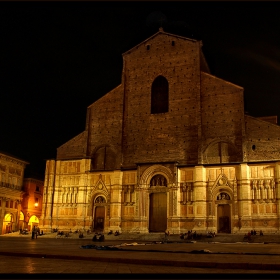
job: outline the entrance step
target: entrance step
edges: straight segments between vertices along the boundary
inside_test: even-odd
[[[164,233],[150,233],[146,234],[128,233],[121,233],[120,235],[116,236],[113,234],[110,235],[106,234],[104,236],[106,240],[130,240],[147,241],[164,241],[165,235]]]

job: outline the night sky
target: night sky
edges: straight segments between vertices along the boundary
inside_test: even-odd
[[[189,2],[150,1],[138,2],[109,2],[0,2],[0,116],[1,120],[0,151],[9,153],[30,163],[26,170],[26,177],[30,176],[44,178],[45,159],[55,158],[57,148],[84,130],[87,107],[109,91],[121,84],[122,54],[156,33],[162,24],[164,31],[191,38],[202,40],[204,53],[212,74],[240,86],[244,87],[245,109],[251,116],[277,115],[280,121],[280,29],[279,2],[223,2],[201,1]]]

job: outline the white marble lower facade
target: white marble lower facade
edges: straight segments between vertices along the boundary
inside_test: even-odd
[[[188,167],[169,164],[145,164],[134,170],[90,171],[90,159],[81,159],[79,160],[48,160],[46,168],[42,216],[40,218],[40,230],[49,231],[55,228],[62,230],[91,230],[107,232],[117,230],[121,232],[140,233],[158,232],[183,233],[189,230],[200,232],[212,231],[230,233],[245,233],[253,229],[271,233],[279,232],[280,202],[279,180],[280,176],[280,162],[228,164],[220,165],[204,165]]]

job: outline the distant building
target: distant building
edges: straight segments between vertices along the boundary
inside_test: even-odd
[[[29,163],[6,153],[0,152],[0,234],[11,233],[9,232],[18,231],[20,226],[20,221],[22,217],[21,210],[21,205],[23,194],[23,181],[25,166]]]
[[[44,200],[40,224],[46,231],[53,228],[66,229],[91,229],[98,231],[118,230],[122,232],[163,232],[178,233],[190,230],[201,232],[211,230],[217,232],[247,232],[252,229],[274,232],[279,231],[280,205],[280,128],[275,122],[275,117],[264,119],[255,118],[244,113],[243,88],[211,75],[202,50],[202,42],[168,33],[160,29],[157,33],[123,54],[122,83],[88,107],[84,131],[58,148],[56,159],[47,160],[44,187]]]
[[[30,231],[34,226],[39,226],[39,221],[41,214],[42,210],[43,194],[43,186],[44,182],[40,180],[32,178],[24,178],[23,187],[23,189],[24,193],[22,202],[21,207],[22,214],[20,222],[20,228],[22,229],[26,229]]]

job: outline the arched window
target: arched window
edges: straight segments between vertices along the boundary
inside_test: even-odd
[[[92,158],[92,162],[91,166],[92,170],[114,170],[115,168],[115,154],[109,146],[102,146],[95,152]]]
[[[154,81],[152,85],[151,92],[151,114],[165,113],[168,112],[168,98],[169,100],[168,94],[169,96],[168,89],[168,82],[166,78],[162,76],[158,76]]]

